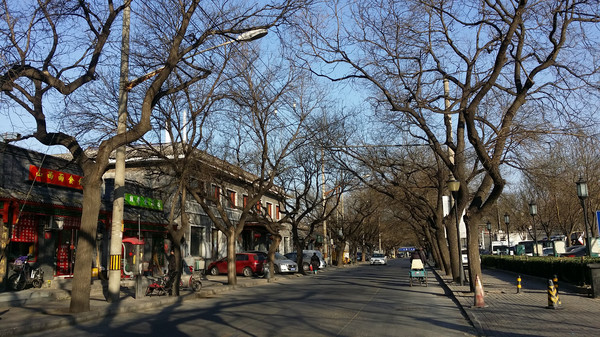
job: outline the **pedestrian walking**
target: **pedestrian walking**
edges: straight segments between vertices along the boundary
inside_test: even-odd
[[[320,260],[316,253],[316,251],[311,258],[311,262],[312,269],[314,274],[317,274],[317,270],[319,269],[320,264]]]
[[[178,269],[176,263],[176,259],[173,248],[172,250],[171,248],[170,253],[170,254],[168,258],[168,280],[165,288],[168,289],[169,293],[173,292],[171,291],[172,287],[176,278],[178,271]]]

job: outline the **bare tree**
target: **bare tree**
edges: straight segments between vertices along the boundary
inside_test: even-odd
[[[53,118],[57,116],[52,105],[62,97],[68,97],[94,80],[97,73],[112,66],[107,47],[115,27],[115,21],[131,1],[126,1],[120,6],[115,6],[111,0],[105,3],[74,1],[68,3],[49,1],[30,6],[4,1],[3,25],[0,29],[4,57],[0,72],[0,84],[3,99],[30,115],[35,122],[35,130],[23,138],[34,138],[46,145],[60,145],[66,147],[84,172],[84,199],[70,310],[74,312],[89,311],[90,272],[100,201],[101,178],[108,164],[109,155],[117,148],[138,139],[151,128],[150,116],[154,107],[160,99],[176,92],[206,77],[210,72],[210,68],[194,65],[198,54],[214,36],[230,37],[257,28],[267,28],[299,4],[289,1],[259,8],[244,2],[246,6],[225,2],[225,6],[217,7],[209,14],[208,8],[199,8],[199,0],[186,2],[152,2],[136,8],[143,16],[135,22],[144,34],[140,40],[143,44],[130,48],[151,57],[156,63],[138,67],[139,79],[120,85],[135,92],[139,100],[130,103],[137,116],[124,133],[108,136],[104,133],[93,156],[87,155],[76,137],[66,131],[51,131]],[[166,87],[167,82],[176,73],[179,80],[178,86]],[[271,18],[263,23],[250,23],[253,18]],[[263,15],[266,10],[272,15]],[[142,86],[135,86],[145,80]]]
[[[247,221],[259,219],[262,206],[258,207],[262,197],[268,193],[280,193],[275,183],[276,177],[285,171],[287,158],[308,141],[305,125],[312,111],[300,107],[296,109],[292,106],[295,81],[300,75],[299,69],[292,66],[280,64],[269,67],[261,67],[265,59],[260,60],[255,52],[246,49],[243,57],[236,59],[234,68],[240,70],[238,75],[227,83],[227,89],[229,93],[226,97],[227,103],[217,112],[222,123],[222,137],[216,137],[215,141],[220,141],[218,148],[224,149],[218,153],[223,160],[222,165],[214,165],[219,169],[227,169],[228,161],[250,173],[245,182],[247,199],[245,204],[237,207],[238,215],[235,219],[228,215],[223,204],[224,197],[218,193],[209,192],[208,188],[196,188],[188,186],[189,191],[218,229],[222,231],[227,238],[228,278],[229,284],[236,284],[235,259],[235,241],[242,231]],[[219,185],[219,176],[215,174],[210,179]]]
[[[521,193],[526,201],[533,200],[537,202],[538,206],[539,229],[544,231],[548,240],[554,232],[558,232],[570,238],[572,234],[579,234],[585,231],[583,212],[575,190],[575,182],[580,178],[586,179],[590,189],[597,189],[598,175],[598,160],[597,149],[589,142],[593,139],[584,137],[583,132],[576,136],[570,136],[550,135],[543,138],[547,141],[531,146],[529,151],[525,151],[518,157],[524,170],[523,187]],[[589,202],[597,205],[598,199],[594,193],[590,193]],[[594,214],[588,214],[588,219],[593,219]]]
[[[290,157],[287,163],[287,169],[278,178],[278,183],[284,190],[289,197],[286,200],[283,212],[285,216],[283,220],[289,223],[292,228],[292,239],[297,253],[297,262],[299,267],[304,265],[302,250],[306,249],[309,243],[306,239],[315,235],[317,226],[331,218],[337,211],[340,201],[340,189],[336,188],[323,192],[329,186],[335,186],[335,182],[329,174],[323,176],[322,171],[330,172],[330,165],[323,166],[324,164],[320,149],[315,143],[311,143]]]
[[[596,95],[592,89],[596,69],[587,60],[595,57],[598,36],[586,33],[586,29],[596,29],[600,11],[595,2],[566,1],[524,2],[507,4],[489,1],[471,2],[393,2],[363,1],[348,4],[332,3],[326,16],[324,7],[314,16],[308,15],[301,36],[305,40],[306,64],[317,74],[337,81],[345,79],[370,83],[375,93],[374,102],[393,111],[417,137],[423,138],[461,185],[456,206],[460,212],[466,208],[465,222],[467,226],[468,256],[470,261],[477,261],[479,252],[477,230],[482,216],[499,198],[506,183],[500,168],[518,140],[531,135],[528,131],[545,132],[562,130],[569,125],[556,124],[582,113],[574,98],[580,94]],[[475,275],[482,275],[479,263],[470,263],[469,268],[473,290]],[[450,81],[449,104],[444,106],[443,81]],[[323,63],[349,70],[342,74],[322,69]],[[476,156],[472,162],[466,157],[469,146]],[[445,115],[456,115],[458,122],[453,124]],[[537,124],[532,116],[546,117]],[[324,61],[317,68],[313,59]],[[460,259],[459,254],[452,254],[452,259]]]

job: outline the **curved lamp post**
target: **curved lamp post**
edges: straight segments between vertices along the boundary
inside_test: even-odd
[[[509,251],[508,250],[508,255],[510,255],[510,236],[509,229],[510,217],[508,213],[505,213],[504,216],[504,221],[506,225],[507,240],[507,244]]]
[[[588,196],[588,192],[587,183],[581,176],[576,183],[577,189],[577,194],[580,200],[583,210],[584,221],[585,227],[585,239],[587,255],[591,257],[590,237],[588,233],[589,226],[587,216],[587,212],[585,200]]]
[[[462,251],[460,233],[460,228],[458,214],[458,209],[456,201],[457,199],[457,194],[460,188],[460,182],[452,177],[447,183],[448,188],[452,195],[455,205],[454,210],[455,208],[455,216],[457,231],[458,250],[459,270],[459,275],[460,285],[463,286],[464,284],[464,278],[463,274],[464,274],[462,258]]]
[[[537,235],[535,221],[535,215],[537,215],[537,205],[535,201],[531,200],[529,204],[529,212],[532,217],[533,227],[533,232],[535,248],[535,256],[539,256],[538,248]]]

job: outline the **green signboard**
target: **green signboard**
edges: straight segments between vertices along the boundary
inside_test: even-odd
[[[131,206],[144,208],[161,211],[163,210],[163,201],[158,199],[154,199],[146,197],[125,193],[124,200],[125,204]]]

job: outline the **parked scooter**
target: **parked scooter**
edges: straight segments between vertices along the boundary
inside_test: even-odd
[[[26,286],[31,285],[37,288],[41,288],[43,284],[43,271],[41,268],[37,268],[33,269],[28,262],[28,256],[22,256],[17,258],[13,264],[14,273],[9,277],[8,282],[9,286],[13,289],[18,291],[23,290]]]

